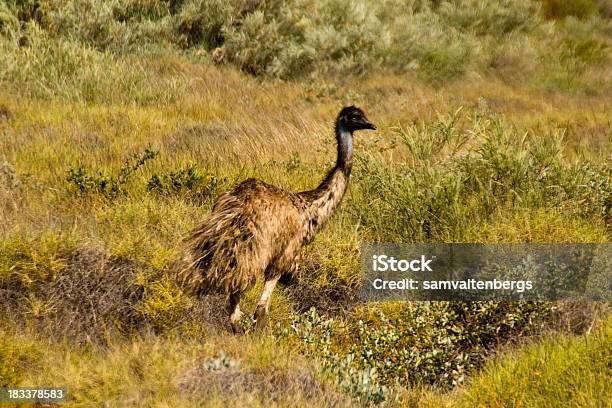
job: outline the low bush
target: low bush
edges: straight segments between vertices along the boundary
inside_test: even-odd
[[[187,192],[190,197],[198,197],[203,199],[217,197],[220,182],[217,177],[211,174],[202,173],[195,164],[191,163],[184,168],[176,171],[171,171],[163,175],[154,174],[147,183],[147,189],[150,191],[165,194]]]
[[[561,19],[567,17],[587,18],[597,12],[598,6],[594,0],[575,0],[571,1],[561,0],[542,0],[542,11],[545,17],[551,19]]]
[[[514,213],[529,210],[546,209],[567,218],[598,219],[601,225],[610,225],[610,206],[612,195],[609,182],[611,175],[609,167],[571,160],[563,155],[563,133],[537,134],[529,131],[522,133],[505,124],[498,118],[478,115],[467,118],[467,125],[458,123],[466,119],[456,115],[440,116],[437,122],[396,129],[397,135],[410,160],[391,167],[372,155],[363,157],[356,173],[359,180],[360,194],[351,200],[352,210],[358,214],[363,225],[376,230],[376,239],[383,241],[434,242],[464,241],[469,235],[469,229],[480,223],[489,222],[502,212]],[[365,207],[360,204],[365,197],[381,197],[376,202]],[[381,219],[392,220],[379,229]]]
[[[181,6],[180,11],[174,18],[173,22],[176,41],[181,48],[190,48],[196,46],[204,47],[209,50],[221,46],[225,40],[224,28],[235,20],[239,11],[237,2],[217,0],[210,1],[206,0],[194,0],[186,2]]]
[[[347,318],[323,318],[314,308],[301,315],[295,315],[291,329],[277,327],[277,336],[293,344],[308,355],[314,356],[322,360],[324,369],[335,375],[340,387],[364,402],[378,403],[391,398],[390,387],[400,385],[419,385],[430,384],[443,387],[451,387],[463,382],[468,374],[482,366],[490,352],[500,344],[533,334],[550,315],[550,307],[544,303],[522,302],[417,302],[379,308],[372,308],[372,312],[358,312],[356,316]]]
[[[325,319],[317,313],[316,308],[311,308],[308,312],[300,315],[295,315],[291,329],[277,327],[276,337],[285,341],[296,342],[306,355],[320,359],[324,371],[335,378],[337,386],[344,392],[349,394],[365,405],[382,403],[391,397],[390,389],[378,381],[377,369],[373,366],[361,370],[355,363],[355,355],[351,353],[338,353],[334,348],[334,335],[336,335],[337,323],[334,319]]]
[[[158,155],[158,151],[154,150],[149,145],[142,154],[135,154],[122,165],[118,175],[114,176],[106,175],[101,172],[97,175],[90,175],[88,171],[82,166],[76,168],[69,168],[66,180],[69,184],[69,189],[79,195],[98,194],[107,198],[115,198],[119,195],[125,193],[125,185],[130,179],[134,173],[148,161],[152,160]]]

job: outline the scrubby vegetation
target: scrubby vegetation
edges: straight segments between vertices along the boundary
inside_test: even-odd
[[[609,405],[605,387],[609,382],[610,317],[607,303],[448,302],[362,303],[356,294],[361,282],[359,245],[372,242],[609,242],[612,232],[612,164],[610,55],[612,10],[606,1],[345,1],[309,0],[273,1],[138,0],[105,2],[96,0],[7,0],[0,7],[0,385],[67,385],[70,406],[112,405],[129,406],[271,405],[334,406],[374,405],[453,406],[574,405]],[[379,129],[375,134],[356,138],[356,157],[349,191],[337,216],[307,249],[299,277],[273,297],[270,331],[265,339],[232,336],[225,325],[223,299],[213,296],[197,299],[184,295],[172,277],[181,255],[180,240],[209,210],[217,194],[251,175],[292,190],[314,188],[334,159],[335,147],[329,125],[340,106],[350,103],[361,105]],[[246,310],[252,310],[259,287],[246,297]]]
[[[71,99],[136,101],[140,103],[162,103],[178,97],[184,84],[174,76],[154,76],[155,71],[175,71],[178,67],[169,59],[133,59],[134,52],[155,55],[168,48],[184,50],[184,54],[204,64],[231,64],[250,74],[279,78],[292,78],[360,74],[382,67],[395,72],[410,74],[437,85],[472,74],[505,76],[532,82],[533,86],[593,93],[605,85],[610,9],[608,2],[526,1],[387,1],[383,2],[308,0],[276,1],[248,0],[224,1],[213,0],[143,1],[105,2],[93,0],[49,1],[30,0],[10,1],[4,3],[0,17],[0,26],[4,36],[3,51],[9,58],[3,62],[3,79],[21,92],[41,96],[63,96]],[[111,94],[95,87],[115,89]],[[160,87],[150,85],[158,80]]]

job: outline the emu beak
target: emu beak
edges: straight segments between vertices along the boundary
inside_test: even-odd
[[[376,126],[368,120],[366,119],[364,119],[364,129],[367,129],[376,130]]]

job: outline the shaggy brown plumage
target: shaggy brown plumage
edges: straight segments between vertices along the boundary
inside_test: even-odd
[[[196,228],[186,240],[188,265],[183,272],[183,286],[189,291],[200,294],[210,292],[224,293],[229,296],[232,328],[237,332],[242,314],[239,305],[241,294],[253,286],[259,277],[264,277],[266,284],[255,314],[255,330],[259,331],[265,326],[272,292],[280,276],[297,270],[302,246],[310,242],[331,216],[345,193],[352,166],[352,133],[360,129],[376,129],[359,108],[351,106],[342,109],[336,120],[335,131],[338,144],[337,162],[319,186],[314,190],[297,193],[288,192],[257,179],[248,179],[227,192],[220,195],[209,217]]]

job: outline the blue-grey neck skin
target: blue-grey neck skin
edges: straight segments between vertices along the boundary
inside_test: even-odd
[[[303,213],[304,227],[305,234],[303,242],[310,242],[318,231],[322,228],[329,219],[342,199],[345,194],[351,170],[352,164],[353,145],[352,134],[345,126],[343,119],[339,119],[336,123],[335,130],[337,141],[337,158],[336,165],[329,171],[324,179],[316,189],[300,193],[298,193],[310,203]]]
[[[353,137],[351,132],[346,127],[344,119],[339,119],[336,124],[336,129],[335,129],[337,141],[337,148],[338,150],[336,167],[341,169],[345,174],[346,176],[350,175],[352,165],[353,145]]]

